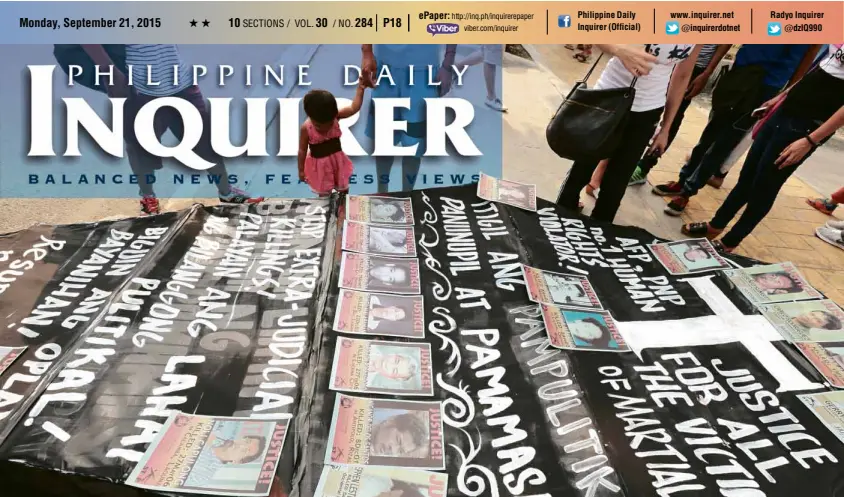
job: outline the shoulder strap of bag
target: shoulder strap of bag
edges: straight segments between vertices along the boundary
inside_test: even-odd
[[[597,66],[604,54],[602,52],[596,59],[595,61],[582,79],[576,82],[575,87],[586,83]],[[639,77],[635,75],[628,88],[634,88],[635,85]]]

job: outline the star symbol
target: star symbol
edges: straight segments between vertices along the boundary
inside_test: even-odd
[[[197,21],[195,20],[191,20],[190,23],[191,27],[196,27],[197,25]]]
[[[203,27],[208,27],[210,26],[210,22],[206,19],[207,20],[204,20],[202,24],[203,24]]]

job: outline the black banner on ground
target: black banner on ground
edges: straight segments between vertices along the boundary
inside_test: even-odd
[[[587,277],[622,333],[645,321],[655,331],[688,321],[691,344],[697,330],[716,320],[723,304],[686,278],[669,275],[646,248],[655,238],[641,229],[593,223],[540,200],[536,214],[478,199],[473,186],[411,192],[426,325],[424,341],[432,346],[434,396],[403,399],[442,402],[448,496],[495,496],[792,495],[797,488],[813,489],[813,495],[828,496],[844,446],[789,394],[778,394],[776,381],[742,344],[645,350],[642,361],[633,353],[565,351],[551,347],[538,306],[528,299],[521,265]],[[325,462],[337,393],[328,388],[338,333],[332,329],[337,303],[344,204],[335,198],[285,200],[247,207],[200,207],[161,216],[91,224],[35,228],[0,237],[0,346],[28,348],[0,378],[0,474],[5,488],[41,496],[142,495],[150,493],[122,484],[171,411],[291,421],[272,496],[313,497]],[[724,389],[725,398],[702,405],[696,376],[684,376],[689,366],[705,368]],[[698,277],[742,318],[753,312],[719,278]],[[658,364],[675,402],[683,392],[693,404],[683,407],[656,400],[662,384],[637,370]],[[670,437],[676,460],[649,460],[638,452],[670,449],[645,445]],[[745,453],[731,437],[751,432],[739,423],[759,428],[743,441],[763,444]],[[744,390],[743,376],[751,376],[769,396]],[[788,358],[809,380],[818,377],[794,356]],[[766,412],[752,410],[744,394],[766,406]],[[387,334],[355,338],[412,341]],[[712,446],[686,442],[695,437],[713,442]],[[610,396],[617,394],[640,400],[625,403]],[[630,391],[613,390],[623,377]],[[787,405],[793,419],[787,420],[778,408]],[[740,466],[752,476],[729,473]],[[698,456],[697,448],[721,449]]]

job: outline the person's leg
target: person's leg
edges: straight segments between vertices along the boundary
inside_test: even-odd
[[[844,203],[844,187],[842,187],[832,194],[830,198],[832,202],[836,204],[836,205]]]
[[[718,137],[712,144],[711,148],[701,157],[698,165],[691,175],[687,176],[682,186],[682,195],[693,196],[705,185],[707,180],[718,172],[733,150],[737,147],[744,137],[747,130],[737,126],[743,119],[742,115],[735,113],[729,113],[729,119],[723,123],[724,127]]]
[[[399,85],[381,84],[371,90],[371,94],[372,98],[369,105],[369,110],[367,114],[367,123],[365,129],[365,134],[369,139],[374,140],[375,134],[375,100],[383,98],[400,98]],[[375,162],[377,189],[378,193],[385,193],[389,192],[390,176],[395,157],[375,156]],[[394,120],[403,120],[402,112],[397,108],[394,112]],[[397,131],[394,135],[394,145],[399,145],[401,142]],[[393,78],[399,77],[407,71],[393,71]],[[417,81],[427,81],[427,76]],[[378,61],[378,67],[383,67],[382,62]]]
[[[639,161],[637,165],[637,169],[631,178],[631,184],[643,184],[648,174],[658,164],[659,157],[649,154],[645,154]],[[677,135],[682,123],[686,111],[691,103],[691,99],[683,99],[669,130],[668,142],[666,147],[666,151],[670,147]]]
[[[146,151],[138,142],[134,132],[134,122],[137,114],[141,107],[155,98],[133,92],[126,101],[124,108],[124,139],[128,161],[133,174],[137,179],[141,199],[140,203],[142,213],[151,215],[160,213],[160,207],[154,191],[155,171],[162,168],[162,159]],[[154,119],[153,126],[154,134],[159,141],[167,128],[162,109],[157,113]]]
[[[682,190],[682,186],[688,178],[692,176],[700,164],[703,158],[718,139],[725,128],[731,124],[730,113],[720,109],[711,109],[707,124],[702,132],[698,142],[694,147],[688,159],[682,168],[676,181],[661,185],[654,186],[653,193],[660,195],[678,195]]]
[[[483,45],[484,71],[485,82],[487,91],[486,105],[491,108],[500,112],[503,112],[507,110],[502,101],[498,96],[496,88],[497,73],[503,65],[503,53],[504,49],[503,45],[498,44],[494,45]]]
[[[413,190],[419,174],[422,159],[419,157],[412,157],[408,156],[402,158],[402,185],[403,191],[408,191]]]
[[[798,163],[792,166],[781,168],[775,164],[776,159],[788,145],[806,135],[816,127],[815,123],[783,116],[774,116],[771,120],[775,126],[771,140],[757,167],[752,196],[748,202],[744,212],[728,234],[722,238],[722,243],[727,247],[736,247],[750,234],[771,209],[780,190],[787,180],[802,163],[812,155],[811,151]]]
[[[579,205],[580,193],[584,187],[588,184],[593,173],[598,165],[598,161],[575,161],[568,173],[566,178],[561,186],[556,203],[558,205],[564,208],[574,211],[578,210]]]
[[[378,193],[387,193],[389,190],[390,175],[395,157],[376,156],[375,158],[377,189]]]
[[[767,156],[771,153],[770,149],[777,146],[774,139],[776,134],[776,126],[765,125],[760,131],[750,150],[742,168],[736,185],[718,209],[709,224],[712,228],[719,231],[724,229],[727,225],[754,194],[754,182],[760,168]]]
[[[631,112],[624,127],[621,142],[610,158],[604,175],[601,182],[601,190],[591,217],[596,220],[609,222],[613,221],[619,208],[627,187],[628,181],[634,170],[638,161],[652,136],[662,113],[662,108],[644,112]]]
[[[482,50],[477,50],[465,58],[455,62],[455,65],[459,67],[466,66],[473,66],[478,64],[482,62],[484,58]]]
[[[586,187],[586,193],[591,196],[596,197],[596,192],[600,187],[607,166],[608,160],[604,159],[605,160],[600,161],[598,165],[593,173],[589,182]]]

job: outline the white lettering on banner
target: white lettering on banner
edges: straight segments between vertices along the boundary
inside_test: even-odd
[[[633,369],[648,393],[648,398],[632,397],[625,393],[634,390],[620,367],[605,366],[598,369],[602,383],[619,393],[607,393],[616,411],[616,417],[623,422],[629,445],[637,457],[644,460],[654,488],[661,497],[688,492],[699,492],[707,489],[690,463],[704,463],[706,474],[717,475],[716,483],[722,496],[731,497],[741,488],[742,495],[764,497],[755,472],[771,484],[777,484],[777,469],[795,462],[807,470],[819,464],[838,462],[786,407],[780,406],[777,396],[763,387],[747,369],[727,369],[720,358],[712,359],[709,365],[703,364],[692,351],[664,354],[650,364],[634,365]],[[666,428],[650,404],[665,410],[668,404],[683,407],[701,406],[711,409],[715,403],[729,402],[729,392],[735,393],[746,408],[758,415],[758,425],[721,417],[687,419]],[[774,446],[776,441],[794,461],[781,456],[766,459],[757,451]]]
[[[199,110],[191,102],[179,97],[159,97],[145,104],[138,112],[133,123],[134,133],[142,147],[152,155],[174,159],[196,170],[206,170],[216,165],[199,156],[194,150],[201,140],[206,122]],[[460,156],[478,156],[483,155],[465,129],[474,120],[474,106],[461,98],[426,98],[426,156],[448,156],[447,141],[451,143]],[[242,146],[233,146],[228,133],[231,117],[231,98],[210,98],[210,139],[213,150],[222,157],[267,157],[266,115],[269,98],[245,98],[247,138]],[[82,97],[63,97],[67,111],[65,156],[80,156],[80,128],[84,128],[93,141],[105,152],[116,157],[123,157],[123,116],[126,98],[110,98],[112,122],[106,123]],[[28,157],[51,157],[56,155],[53,144],[53,79],[54,65],[29,65],[31,94],[40,96],[32,99],[30,107],[31,135]],[[396,147],[393,138],[394,130],[407,130],[408,121],[395,121],[395,109],[410,108],[410,98],[373,98],[376,125],[373,156],[415,156],[418,144],[407,147]],[[162,144],[153,129],[154,116],[165,107],[175,110],[184,122],[185,134],[176,146],[169,147]],[[298,128],[291,125],[279,125],[280,144],[277,156],[293,156],[297,154]],[[300,124],[299,99],[278,98],[278,122]],[[355,143],[350,147],[343,147],[352,155],[364,155],[362,147]],[[354,140],[353,133],[344,133],[343,138],[347,143]],[[449,108],[455,116],[448,122]]]
[[[466,206],[462,200],[441,197],[442,204],[442,223],[446,238],[446,253],[449,258],[450,275],[455,276],[462,272],[471,271],[477,271],[481,269],[478,250],[473,234],[472,226],[466,213]]]
[[[810,380],[801,372],[774,346],[772,342],[782,340],[781,334],[774,329],[762,315],[745,315],[733,305],[723,292],[711,281],[711,275],[684,279],[713,310],[717,311],[717,315],[675,320],[616,322],[628,345],[637,353],[646,348],[678,347],[736,342],[741,342],[779,383],[778,392],[812,390],[824,387]]]
[[[61,251],[67,242],[63,240],[53,240],[42,235],[39,242],[34,243],[30,248],[23,251],[22,257],[11,260],[14,253],[12,250],[0,251],[0,262],[11,261],[8,265],[7,269],[0,271],[0,294],[2,294],[11,287],[14,282],[28,271],[35,267],[35,263],[41,261],[48,255],[49,251]]]
[[[546,334],[539,306],[530,305],[510,310],[510,313],[516,315],[515,324],[529,327],[519,336],[521,349],[532,351],[532,357],[527,361],[531,376],[537,379],[551,381],[538,388],[539,398],[550,404],[545,410],[546,415],[559,436],[573,437],[576,432],[583,435],[577,440],[564,445],[564,453],[578,459],[570,464],[570,469],[578,478],[574,485],[587,497],[593,497],[603,488],[614,493],[621,493],[621,487],[613,481],[615,472],[603,450],[603,445],[591,418],[587,414],[565,424],[560,421],[561,416],[584,405],[579,392],[569,374],[569,366],[561,350],[552,347]]]
[[[505,225],[500,215],[497,203],[484,200],[482,202],[470,204],[477,219],[477,225],[480,229],[482,236],[488,241],[497,236],[511,236],[510,232]]]

